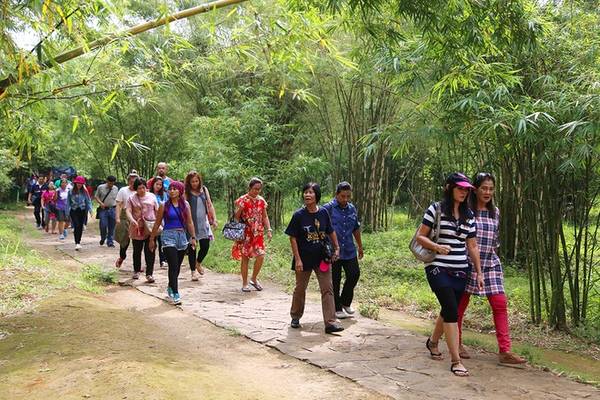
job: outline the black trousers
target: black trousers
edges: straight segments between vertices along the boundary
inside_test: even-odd
[[[349,307],[352,302],[354,294],[354,289],[358,282],[360,275],[360,271],[357,256],[352,259],[344,260],[337,260],[332,266],[332,279],[335,305],[336,311],[341,311],[343,306]],[[343,269],[346,278],[340,295],[340,290],[342,274],[342,269]]]
[[[178,250],[174,247],[163,247],[163,251],[166,257],[168,265],[168,286],[172,289],[173,293],[178,293],[178,277],[180,272],[180,268],[185,256],[187,250]]]
[[[206,238],[207,239],[201,239],[197,241],[196,249],[194,249],[189,245],[187,251],[188,255],[188,259],[191,271],[194,271],[196,267],[196,263],[202,263],[208,252],[210,247],[210,239]],[[195,250],[198,250],[197,255]]]
[[[441,306],[441,313],[440,313],[445,323],[453,323],[458,321],[458,306],[462,296],[465,290],[457,290],[453,288],[449,287],[442,287],[433,290]]]
[[[149,247],[150,239],[149,237],[144,240],[138,240],[132,239],[133,247],[133,262],[134,272],[141,272],[141,256],[143,251],[145,260],[146,268],[145,275],[149,276],[153,275],[153,271],[155,259],[155,252],[150,251]]]
[[[118,256],[123,260],[125,260],[127,255],[127,251],[130,242],[128,242],[127,245],[123,246],[120,245],[119,252],[120,255]]]
[[[81,209],[73,209],[70,211],[71,223],[74,233],[74,239],[76,244],[80,244],[82,236],[85,217],[88,211]]]
[[[157,236],[157,246],[159,254],[159,260],[161,263],[167,261],[163,251],[162,242],[161,235]]]
[[[42,210],[41,199],[37,200],[34,200],[32,203],[34,207],[34,216],[36,221],[36,225],[39,226],[44,226],[43,215],[44,214],[40,211]]]

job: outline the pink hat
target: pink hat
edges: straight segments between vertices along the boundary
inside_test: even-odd
[[[457,172],[450,174],[446,180],[446,184],[454,184],[459,187],[470,189],[475,189],[475,188],[471,183],[468,177],[467,178],[464,174]]]
[[[84,184],[85,186],[86,181],[84,177],[82,176],[77,176],[73,181],[73,183],[78,184]]]

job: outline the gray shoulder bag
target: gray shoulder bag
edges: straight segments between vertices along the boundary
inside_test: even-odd
[[[416,241],[419,228],[418,228],[410,242],[409,247],[416,259],[425,263],[429,263],[433,261],[436,257],[436,253],[424,247]],[[441,203],[437,202],[435,205],[436,214],[435,219],[435,223],[429,234],[429,238],[435,243],[437,243],[439,238],[440,232],[441,210]]]

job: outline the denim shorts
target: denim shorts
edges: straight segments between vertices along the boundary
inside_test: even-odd
[[[168,247],[174,247],[178,250],[183,250],[187,249],[188,245],[188,240],[185,231],[180,229],[170,229],[164,230],[161,234],[161,240],[163,248]]]
[[[69,216],[67,215],[65,210],[62,210],[58,209],[57,212],[56,216],[58,221],[62,222],[66,222],[69,221]]]

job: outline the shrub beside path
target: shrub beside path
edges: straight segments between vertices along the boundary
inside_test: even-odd
[[[308,296],[301,330],[289,328],[289,311],[291,296],[274,284],[264,281],[265,290],[261,292],[241,293],[239,276],[208,272],[197,282],[191,282],[186,258],[182,267],[179,284],[183,303],[180,307],[182,311],[244,336],[286,354],[356,382],[367,388],[396,399],[515,399],[519,398],[547,400],[558,399],[599,399],[600,392],[597,388],[530,367],[523,370],[497,366],[495,354],[472,351],[473,358],[464,362],[472,375],[467,378],[454,377],[449,370],[448,353],[444,345],[440,346],[446,358],[442,362],[429,359],[424,343],[426,337],[360,316],[342,321],[346,330],[335,336],[324,334],[320,303]],[[71,237],[57,248],[85,264],[98,264],[107,269],[114,269],[115,249],[98,248],[98,237],[89,229],[84,234],[83,251],[75,251]],[[147,284],[143,278],[137,281],[131,280],[131,249],[119,274],[120,284],[127,285],[156,298],[165,299],[167,280],[167,270],[156,267],[154,276],[157,283]],[[46,235],[41,241],[56,241]]]

